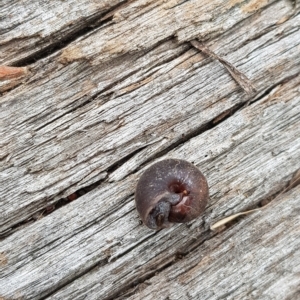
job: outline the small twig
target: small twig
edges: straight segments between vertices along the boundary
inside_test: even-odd
[[[257,92],[256,91],[256,90],[249,79],[235,67],[227,61],[221,57],[217,55],[202,43],[196,40],[192,40],[191,42],[192,46],[196,48],[204,53],[210,57],[214,59],[216,59],[226,68],[233,78],[241,87],[247,94],[251,95]]]
[[[294,187],[298,184],[300,183],[300,169],[292,179],[286,188],[277,195],[274,199],[264,206],[259,208],[254,209],[243,212],[238,213],[222,219],[211,226],[210,229],[214,231],[215,230],[233,220],[240,216],[249,214],[250,213],[264,209],[271,203],[279,197],[288,190]]]
[[[27,74],[28,72],[28,68],[26,67],[12,67],[1,65],[0,66],[0,81],[4,81],[6,80],[18,78],[23,76]]]

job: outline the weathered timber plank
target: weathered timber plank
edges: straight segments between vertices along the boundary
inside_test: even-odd
[[[263,199],[279,190],[299,167],[300,151],[300,128],[299,83],[299,76],[273,88],[268,96],[245,108],[213,128],[183,144],[167,156],[185,158],[195,162],[207,176],[211,191],[211,199],[210,204],[203,217],[190,223],[189,226],[178,225],[166,230],[155,232],[139,225],[132,197],[136,180],[142,171],[127,177],[122,181],[107,183],[81,197],[79,201],[75,201],[46,217],[6,238],[1,244],[0,252],[5,262],[1,267],[0,296],[11,299],[17,295],[26,299],[40,299],[56,291],[50,299],[80,299],[88,295],[89,299],[110,299],[141,279],[152,276],[159,270],[175,262],[178,253],[187,253],[213,236],[208,230],[211,223],[224,216],[256,205]],[[293,247],[298,245],[293,243],[288,251],[293,251]],[[212,241],[211,250],[215,248],[216,243]],[[238,239],[244,236],[237,231]],[[286,211],[288,215],[293,207]]]
[[[5,230],[25,219],[36,211],[82,187],[105,178],[107,170],[123,159],[137,151],[141,151],[126,165],[111,176],[110,180],[119,180],[137,168],[146,159],[154,156],[161,151],[181,141],[183,135],[193,135],[209,122],[231,108],[248,100],[222,66],[204,57],[193,49],[189,50],[186,45],[179,46],[173,41],[168,41],[148,52],[124,56],[101,66],[91,66],[89,62],[83,61],[64,66],[58,63],[59,55],[41,61],[32,68],[33,76],[28,82],[6,94],[1,99],[1,165],[1,185],[0,196],[3,204],[1,208],[1,231]],[[221,36],[210,44],[217,54],[222,48],[222,54],[252,79],[260,92],[290,76],[299,72],[299,15],[289,16],[290,8],[285,1],[279,1],[253,17],[258,27],[257,32],[251,30],[251,23],[246,22],[229,35],[224,34],[224,50]],[[278,13],[275,17],[267,18],[275,8]],[[228,46],[234,40],[233,46]]]
[[[85,0],[81,1],[71,0],[63,1],[59,0],[43,1],[30,1],[2,0],[0,4],[0,50],[0,63],[5,64],[9,64],[26,59],[47,48],[52,47],[65,40],[90,25],[94,25],[101,22],[101,18],[111,9],[115,6],[120,5],[127,1],[115,0],[89,1]]]
[[[300,291],[300,187],[297,187],[286,195],[282,196],[268,207],[242,221],[238,225],[207,241],[176,263],[176,267],[172,266],[163,271],[135,289],[136,293],[127,299],[155,299],[159,300],[168,299],[172,300],[179,299],[183,300],[198,299],[272,299],[276,300],[291,299],[299,299]]]
[[[50,47],[57,46],[60,42],[71,38],[75,34],[88,27],[100,27],[80,39],[80,44],[76,42],[63,51],[62,58],[65,62],[84,58],[93,60],[95,64],[104,59],[109,59],[114,56],[143,49],[147,49],[171,36],[177,36],[180,43],[198,36],[205,40],[224,32],[246,18],[275,1],[269,0],[260,1],[254,0],[250,1],[232,1],[226,6],[222,0],[190,1],[172,0],[151,1],[147,0],[127,1],[116,0],[110,1],[76,1],[72,0],[62,1],[58,0],[52,1],[32,1],[28,2],[5,0],[0,5],[1,22],[0,26],[1,42],[0,63],[7,64],[25,60]],[[292,9],[290,1],[285,1],[285,5]],[[116,10],[110,11],[114,6]]]
[[[208,1],[199,1],[195,0],[187,1],[176,0],[166,1],[162,0],[153,2],[148,0],[138,0],[118,11],[113,20],[116,23],[98,32],[94,32],[93,37],[88,37],[84,39],[78,44],[68,46],[63,52],[61,56],[62,60],[68,62],[80,59],[87,59],[93,64],[98,64],[103,61],[109,60],[113,57],[126,53],[130,53],[149,48],[171,36],[176,36],[179,42],[184,42],[192,39],[197,36],[204,40],[214,37],[224,32],[247,17],[275,1],[261,1],[253,0],[252,4],[246,1],[233,2],[226,6],[222,0]],[[94,56],[95,49],[101,50],[98,56]],[[292,5],[285,2],[292,10]]]

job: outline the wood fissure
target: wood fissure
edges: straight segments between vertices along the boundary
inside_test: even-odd
[[[68,200],[70,196],[76,195],[76,200],[86,193],[108,181],[110,175],[130,159],[146,148],[146,146],[135,151],[113,165],[111,166],[105,171],[107,175],[104,179],[91,185],[81,187],[81,189],[76,191],[70,195],[60,199],[49,206],[41,209],[40,211],[36,212],[26,220],[12,226],[12,228],[0,234],[0,238],[1,240],[13,233],[17,230],[38,220],[42,217],[46,217],[57,209],[69,204],[72,200]],[[132,175],[141,169],[151,161],[151,160],[158,159],[177,147],[187,142],[191,139],[203,133],[208,130],[210,130],[236,113],[242,109],[246,106],[250,105],[266,97],[274,90],[283,83],[298,76],[297,74],[285,79],[271,87],[253,101],[239,104],[235,107],[229,109],[224,113],[224,112],[219,116],[208,122],[208,124],[198,129],[174,143],[167,148],[160,152],[155,154],[155,156],[149,158],[138,168],[127,175]],[[50,208],[54,206],[53,209]],[[48,209],[51,209],[49,212]]]
[[[235,299],[261,299],[288,300],[296,296],[299,286],[300,258],[299,182],[298,175],[300,156],[300,7],[287,0],[232,0],[224,5],[224,1],[140,0],[81,0],[26,1],[5,0],[0,6],[1,64],[6,66],[21,63],[28,63],[28,72],[20,77],[4,76],[0,88],[0,231],[6,234],[0,242],[0,298],[9,299],[135,299]],[[134,204],[135,186],[142,173],[155,162],[166,158],[185,159],[200,169],[208,180],[210,200],[203,214],[191,222],[155,232],[142,226]],[[195,49],[189,43],[197,38],[212,53],[234,66],[242,76],[246,76],[257,90],[253,95],[246,95],[221,63]],[[238,219],[215,232],[209,230],[214,223],[260,205],[260,210]],[[284,190],[293,177],[296,182]]]
[[[120,1],[120,3],[112,7],[108,10],[97,14],[84,22],[84,27],[80,28],[74,27],[73,31],[71,31],[67,34],[62,36],[61,32],[57,32],[52,35],[48,37],[48,40],[43,40],[43,45],[46,41],[47,46],[43,47],[38,51],[26,57],[15,61],[10,65],[20,67],[30,66],[38,61],[53,55],[75,41],[82,37],[87,36],[93,31],[99,28],[103,27],[111,22],[113,18],[112,12],[116,12],[119,7],[124,7],[124,3],[125,4],[131,1],[129,0],[123,0],[125,1]]]
[[[121,297],[133,296],[134,294],[133,290],[136,290],[136,287],[143,284],[146,281],[152,278],[152,277],[159,276],[159,274],[178,262],[178,259],[174,259],[169,262],[166,262],[162,268],[154,270],[151,274],[141,280],[137,283],[132,283],[125,287],[121,290],[117,292],[113,295],[109,297],[103,300],[121,299],[125,299]],[[218,230],[214,233],[208,230],[201,234],[206,238],[202,238],[201,242],[197,241],[192,244],[194,246],[186,245],[186,250],[180,252],[180,260],[189,254],[190,255],[199,247],[203,245],[206,242],[214,238],[219,235],[225,230],[229,230],[232,226],[236,225],[249,216],[243,216],[225,225],[222,230]],[[286,187],[276,192],[272,195],[266,198],[261,200],[255,207],[261,207],[261,209],[265,209],[264,206],[269,205],[274,201],[277,200],[280,196],[284,197],[289,191],[295,188],[300,185],[299,169],[294,176],[290,181]],[[189,272],[192,267],[189,269],[185,271]],[[261,203],[266,202],[265,205]],[[205,225],[204,225],[204,227],[210,227]]]
[[[106,152],[101,151],[104,153]]]

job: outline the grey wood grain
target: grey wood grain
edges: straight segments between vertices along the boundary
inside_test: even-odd
[[[59,63],[59,55],[44,60],[32,67],[32,76],[25,83],[2,96],[1,103],[1,179],[0,196],[3,202],[1,209],[1,232],[31,216],[35,212],[81,188],[110,176],[110,180],[117,180],[123,176],[106,174],[121,161],[141,150],[140,155],[144,159],[148,159],[180,142],[183,136],[194,135],[210,122],[227,111],[250,100],[240,89],[220,64],[202,56],[193,49],[188,49],[186,45],[180,46],[174,41],[167,41],[148,52],[133,55],[129,54],[114,60],[110,64],[94,67],[88,62],[77,62],[64,66]],[[290,9],[284,0],[263,14],[256,15],[256,23],[260,17],[261,30],[259,38],[252,30],[245,41],[245,32],[252,24],[240,24],[235,34],[224,35],[224,43],[220,38],[211,45],[217,54],[224,45],[230,44],[231,40],[241,40],[240,44],[234,43],[234,48],[228,48],[226,59],[235,65],[253,81],[256,88],[262,93],[274,85],[299,72],[299,15],[290,16]],[[281,14],[265,23],[266,17],[275,7]],[[289,16],[284,23],[279,21],[285,16]]]
[[[286,195],[281,197],[270,206],[260,212],[256,213],[242,221],[236,226],[204,243],[185,257],[176,261],[176,267],[172,266],[167,268],[134,290],[135,293],[126,299],[168,299],[172,300],[179,299],[270,299],[299,299],[300,293],[299,287],[300,279],[300,262],[299,258],[300,252],[300,188],[298,187]]]
[[[213,233],[209,233],[209,225],[224,216],[257,205],[261,201],[281,188],[299,167],[300,149],[300,135],[299,76],[279,86],[266,97],[242,110],[210,130],[193,138],[168,154],[167,157],[185,157],[199,166],[208,179],[211,198],[210,204],[202,218],[194,221],[189,226],[177,225],[170,229],[157,232],[145,228],[139,224],[132,197],[136,180],[142,171],[127,177],[122,181],[109,183],[94,190],[48,216],[6,238],[2,243],[0,252],[4,255],[7,263],[1,268],[0,295],[8,298],[18,294],[27,299],[38,299],[58,290],[51,299],[80,299],[86,295],[91,299],[111,299],[127,288],[173,263],[179,253],[187,253],[212,237]]]
[[[242,0],[184,1],[180,0],[160,1],[137,0],[127,1],[3,1],[0,5],[0,63],[26,66],[26,74],[20,78],[9,79],[0,83],[0,235],[0,299],[149,299],[293,299],[299,296],[299,186],[281,196],[260,212],[247,216],[223,232],[210,232],[210,226],[226,216],[259,206],[284,188],[300,167],[300,8],[297,2],[285,0],[247,1]],[[210,188],[210,202],[204,214],[197,220],[157,232],[148,229],[141,225],[134,204],[135,185],[142,172],[151,164],[167,157],[183,158],[197,165],[207,178]],[[244,93],[220,63],[195,50],[188,42],[196,37],[215,53],[231,63],[250,79],[257,90],[257,95],[249,96]],[[96,184],[96,188],[46,216],[42,216],[41,210],[82,188]],[[26,222],[36,213],[41,214],[34,223]]]
[[[25,60],[52,47],[59,47],[60,43],[76,39],[76,32],[87,31],[86,37],[80,38],[80,44],[76,42],[63,50],[62,57],[64,61],[70,61],[85,58],[97,61],[121,54],[148,48],[171,36],[177,36],[179,41],[183,42],[199,35],[203,40],[220,34],[274,1],[232,1],[225,6],[222,0],[206,1],[190,1],[172,0],[166,1],[162,0],[156,1],[143,0],[131,1],[118,0],[92,1],[57,0],[53,1],[40,1],[36,0],[28,2],[3,0],[0,7],[1,23],[0,22],[1,46],[0,63],[9,64]],[[286,5],[292,6],[289,2],[285,1]]]
[[[102,24],[101,20],[110,10],[116,6],[120,6],[126,2],[121,0],[83,1],[68,0],[40,1],[36,0],[32,1],[2,0],[0,6],[0,13],[1,17],[0,26],[1,45],[0,62],[4,64],[9,64],[24,60],[29,58],[40,52],[72,38],[76,33],[98,23]]]

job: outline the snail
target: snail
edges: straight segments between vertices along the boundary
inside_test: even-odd
[[[174,223],[184,223],[192,220],[199,216],[204,210],[207,204],[209,196],[208,189],[208,185],[206,179],[199,169],[192,164],[184,160],[178,159],[165,159],[154,164],[144,172],[137,183],[135,195],[136,208],[144,224],[149,228],[157,230],[169,227]]]

